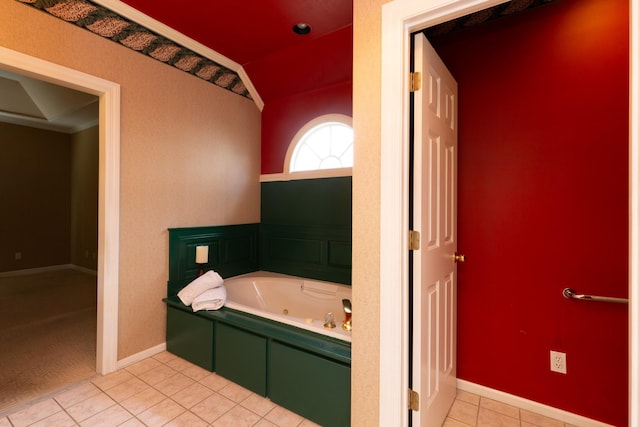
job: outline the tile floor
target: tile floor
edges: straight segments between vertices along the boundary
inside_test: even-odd
[[[577,427],[572,425],[556,420],[522,409],[470,393],[464,391],[458,390],[457,396],[442,427]]]
[[[167,352],[163,352],[108,375],[99,377],[68,388],[51,396],[44,397],[5,416],[0,415],[0,427],[46,426],[57,427],[76,426],[135,427],[139,426],[194,427],[241,427],[245,426],[266,427],[312,427],[316,424],[261,397],[217,375],[192,364]],[[459,391],[458,396],[443,427],[511,427],[573,427],[557,421],[463,391]]]

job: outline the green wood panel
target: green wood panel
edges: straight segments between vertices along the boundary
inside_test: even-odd
[[[199,317],[212,321],[224,323],[252,333],[258,335],[271,338],[284,343],[288,343],[302,349],[345,364],[351,364],[351,343],[285,324],[238,311],[224,307],[219,310],[194,312],[188,307],[181,303],[178,297],[174,296],[163,299],[167,306],[184,312],[190,316]]]
[[[334,226],[351,228],[352,204],[352,177],[336,177],[330,178],[267,182],[261,183],[261,224],[278,224],[316,226]]]
[[[348,427],[350,423],[350,399],[351,395],[350,366],[336,362],[272,340],[269,346],[269,386],[268,395],[271,400],[323,426],[340,427]]]
[[[261,183],[260,265],[262,270],[271,271],[346,284],[351,284],[352,206],[352,177],[329,178],[271,182]]]
[[[176,295],[179,290],[198,276],[199,267],[195,262],[196,246],[209,246],[209,261],[205,269],[214,269],[224,278],[259,270],[259,224],[245,224],[239,225],[175,228],[169,229],[169,277],[167,293],[168,296]]]
[[[310,278],[346,284],[351,284],[351,230],[337,227],[320,227],[286,226],[270,224],[262,224],[260,235],[260,250],[261,270],[270,271]]]
[[[214,321],[196,316],[185,311],[168,306],[167,313],[166,345],[168,351],[210,371],[214,371],[213,338],[214,340]]]
[[[267,356],[267,338],[221,323],[218,323],[216,329],[215,351],[216,373],[262,396],[266,396],[267,390],[266,362]]]

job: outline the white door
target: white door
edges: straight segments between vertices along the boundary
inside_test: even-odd
[[[456,199],[457,185],[457,84],[423,34],[415,36],[415,71],[421,73],[421,88],[414,93],[414,159],[413,230],[420,232],[420,249],[413,251],[413,345],[412,389],[419,393],[419,410],[413,412],[413,426],[441,426],[456,395],[456,289],[457,271],[455,258],[457,247]]]

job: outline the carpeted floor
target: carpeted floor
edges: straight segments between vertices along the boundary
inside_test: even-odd
[[[18,276],[0,277],[0,415],[24,403],[95,375],[96,355],[96,276],[72,269],[65,269]]]

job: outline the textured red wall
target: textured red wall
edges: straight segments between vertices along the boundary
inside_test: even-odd
[[[338,113],[352,116],[352,85],[350,81],[334,85],[272,101],[265,105],[262,113],[261,150],[262,174],[282,173],[285,156],[290,143],[295,135],[307,122],[321,115]]]
[[[564,287],[572,287],[581,293],[627,297],[628,185],[628,0],[562,0],[516,17],[496,21],[432,42],[459,83],[459,249],[468,259],[459,269],[458,332],[458,374],[459,378],[619,426],[627,426],[628,354],[627,305],[566,300],[561,293]],[[550,372],[549,350],[567,352],[567,375]]]

